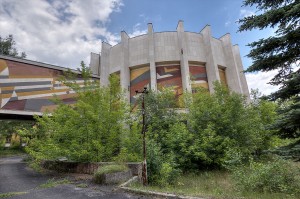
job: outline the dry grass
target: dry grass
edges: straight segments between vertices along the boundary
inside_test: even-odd
[[[286,194],[272,193],[259,193],[249,192],[243,193],[236,190],[228,172],[222,171],[209,171],[207,172],[202,172],[198,174],[187,174],[180,177],[174,185],[165,187],[154,186],[150,186],[144,187],[137,183],[132,185],[132,188],[136,188],[142,190],[146,190],[162,192],[188,196],[196,196],[206,198],[210,198],[227,199],[236,198],[259,199],[283,199],[281,198],[290,199],[295,199],[300,197]]]

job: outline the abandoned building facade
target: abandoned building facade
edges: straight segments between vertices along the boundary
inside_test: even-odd
[[[148,30],[147,34],[142,35],[130,38],[125,31],[121,31],[121,42],[113,46],[105,42],[102,43],[101,54],[91,53],[90,67],[92,70],[93,74],[100,76],[100,85],[106,85],[109,83],[108,78],[110,74],[119,74],[121,87],[128,92],[126,94],[131,103],[135,101],[135,91],[143,89],[145,87],[156,91],[166,87],[172,87],[177,96],[181,94],[185,91],[191,92],[198,87],[203,87],[209,89],[210,93],[214,92],[213,86],[213,82],[217,80],[227,86],[233,91],[243,94],[249,98],[249,93],[247,84],[243,69],[242,62],[238,45],[232,45],[231,41],[230,34],[226,34],[218,39],[212,37],[210,25],[205,26],[199,33],[189,32],[184,31],[184,26],[183,21],[179,21],[176,32],[154,32],[152,24],[148,23]]]

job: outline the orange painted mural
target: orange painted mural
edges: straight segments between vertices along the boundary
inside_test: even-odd
[[[150,67],[148,66],[141,66],[143,67],[134,68],[130,70],[130,102],[131,104],[135,104],[137,97],[136,93],[134,92],[137,90],[141,91],[145,87],[150,88]]]
[[[75,103],[75,92],[68,87],[59,82],[58,79],[62,74],[63,76],[63,71],[29,64],[15,61],[0,59],[0,110],[16,110],[20,111],[43,112],[47,110],[50,111],[56,107],[55,103],[51,100],[53,97],[55,95],[62,100],[65,104]],[[77,84],[83,84],[83,80],[78,77]]]
[[[189,68],[190,73],[190,77],[192,89],[193,93],[194,91],[195,93],[197,88],[202,88],[209,89],[208,84],[208,82],[206,70],[205,66],[197,65],[190,65]]]
[[[182,82],[180,65],[170,65],[166,66],[160,66],[156,67],[157,79],[157,86],[158,90],[162,90],[164,88],[172,88],[174,91],[176,96],[180,96],[183,92],[182,87]]]

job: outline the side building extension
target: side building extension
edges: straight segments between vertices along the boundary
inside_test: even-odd
[[[243,72],[242,61],[240,55],[239,47],[231,44],[230,34],[226,34],[218,39],[212,37],[210,25],[205,26],[199,33],[187,32],[184,31],[183,21],[179,21],[176,32],[154,32],[152,24],[148,24],[148,32],[146,34],[131,38],[123,30],[121,33],[121,42],[113,46],[104,42],[102,44],[101,54],[91,53],[91,59],[90,66],[94,74],[100,75],[100,85],[107,85],[109,75],[114,73],[119,75],[121,87],[127,91],[127,96],[132,104],[135,100],[135,90],[140,90],[147,86],[153,90],[159,90],[165,87],[172,87],[177,95],[181,95],[185,91],[192,92],[194,88],[199,87],[207,88],[210,92],[214,92],[213,87],[213,82],[217,80],[220,81],[234,91],[246,95],[249,99],[249,92],[245,76]]]
[[[51,111],[58,106],[52,100],[55,95],[65,103],[70,104],[75,103],[76,99],[75,100],[76,93],[68,87],[62,84],[59,80],[60,76],[64,75],[64,72],[71,69],[39,62],[7,56],[0,55],[0,116],[3,118],[18,118],[28,116],[32,119],[32,115],[40,115],[46,111]],[[76,70],[70,70],[77,74],[76,81],[80,85],[84,83],[80,73]],[[93,78],[98,80],[99,76],[93,75]]]

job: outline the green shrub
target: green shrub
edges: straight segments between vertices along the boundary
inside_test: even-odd
[[[120,151],[117,157],[116,157],[112,160],[119,163],[130,162],[141,162],[142,160],[142,139],[141,128],[142,128],[137,121],[131,121],[133,122],[129,124],[130,128],[126,128],[122,131],[121,140],[121,144],[120,142],[121,147]]]
[[[199,91],[193,95],[189,105],[188,122],[188,128],[193,135],[193,140],[187,149],[189,150],[192,158],[190,162],[199,166],[199,168],[226,167],[243,162],[247,162],[249,157],[253,154],[259,154],[271,146],[270,141],[273,135],[273,131],[268,128],[275,120],[276,116],[276,104],[271,102],[266,102],[262,100],[257,100],[257,103],[247,103],[245,97],[239,94],[229,90],[218,82],[214,82],[214,89],[215,93],[211,94],[205,91]]]
[[[21,148],[20,137],[18,134],[14,133],[11,135],[11,143],[9,144],[11,144],[10,148],[14,149],[18,149]]]
[[[98,169],[94,174],[94,180],[96,183],[100,183],[100,184],[104,182],[105,178],[105,174],[120,172],[127,171],[130,169],[125,165],[119,165],[113,164],[111,165],[106,165],[98,168]]]
[[[154,141],[153,140],[149,140],[147,144],[147,169],[148,179],[149,183],[154,185],[163,186],[175,183],[181,172],[174,160],[175,156],[171,154],[171,153],[167,155],[162,153],[161,147]]]
[[[237,189],[241,191],[269,192],[286,193],[300,193],[300,172],[298,167],[297,167],[291,162],[277,158],[272,161],[264,162],[255,162],[251,161],[249,166],[245,166],[237,168],[233,171],[233,178],[236,184]]]

